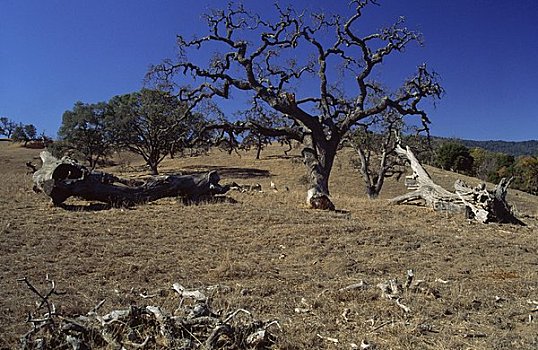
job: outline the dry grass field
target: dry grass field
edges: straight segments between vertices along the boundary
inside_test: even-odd
[[[193,289],[219,285],[211,297],[212,308],[224,313],[241,308],[251,311],[257,319],[277,319],[283,330],[277,332],[276,349],[351,349],[365,341],[380,349],[538,349],[538,198],[516,191],[510,192],[509,198],[527,227],[476,224],[458,216],[451,216],[418,206],[391,206],[384,200],[405,192],[403,182],[388,181],[380,199],[371,202],[363,194],[362,183],[349,164],[350,153],[344,150],[335,163],[331,186],[334,203],[340,211],[327,212],[305,209],[305,185],[300,181],[305,169],[297,157],[285,157],[281,148],[275,146],[262,153],[262,160],[254,160],[254,153],[231,154],[215,151],[206,156],[164,160],[162,173],[190,172],[216,168],[222,176],[221,183],[262,184],[264,193],[228,193],[237,202],[208,203],[186,206],[174,199],[165,199],[128,209],[108,209],[69,199],[70,210],[50,206],[44,195],[31,192],[32,182],[24,163],[37,157],[39,150],[27,150],[2,142],[0,146],[0,325],[0,349],[19,348],[19,338],[31,327],[25,322],[27,313],[35,309],[36,297],[17,278],[26,277],[43,290],[47,273],[66,294],[53,299],[61,314],[85,313],[105,298],[102,313],[131,305],[162,305],[172,311],[180,301],[169,288],[176,282]],[[415,280],[423,280],[419,287],[402,291],[400,302],[410,308],[407,313],[392,300],[383,297],[378,284],[394,278],[404,283],[407,269],[414,269]],[[126,177],[144,174],[142,164],[138,159],[122,156],[121,164],[105,170]],[[435,181],[450,189],[456,175],[429,168]],[[367,284],[367,288],[340,290],[361,280]],[[143,299],[139,293],[153,294],[160,291],[154,298]],[[273,192],[269,185],[272,180],[281,191]]]

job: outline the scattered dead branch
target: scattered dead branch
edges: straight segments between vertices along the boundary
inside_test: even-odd
[[[337,344],[339,343],[339,340],[336,338],[329,337],[320,335],[321,334],[316,334],[317,337],[324,340],[328,341],[332,343]]]
[[[27,321],[32,324],[32,329],[21,337],[22,349],[39,349],[43,350],[63,348],[78,349],[104,348],[123,349],[217,349],[271,349],[275,343],[276,338],[271,329],[275,326],[280,327],[277,321],[256,321],[248,310],[239,309],[231,313],[221,315],[211,310],[209,298],[197,290],[187,290],[177,283],[172,287],[183,299],[190,298],[197,303],[192,307],[183,304],[171,314],[157,306],[142,306],[132,305],[125,309],[113,310],[102,316],[97,313],[104,303],[104,299],[85,315],[65,315],[57,313],[54,305],[50,300],[51,296],[64,294],[57,291],[54,282],[47,277],[47,282],[51,282],[51,288],[44,294],[31,284],[27,278],[20,279],[39,299],[37,311],[45,307],[46,313],[37,317],[30,313]],[[248,317],[239,317],[244,314]]]
[[[359,282],[349,285],[338,290],[340,292],[342,292],[354,290],[364,290],[368,288],[369,286],[365,281],[361,280]]]
[[[413,269],[408,269],[406,275],[406,282],[403,284],[396,279],[391,279],[377,284],[377,288],[381,289],[382,297],[390,300],[394,300],[396,305],[406,313],[408,313],[412,310],[402,302],[404,295],[408,296],[412,293],[420,293],[432,296],[436,299],[440,297],[439,291],[426,285],[424,280],[414,280],[415,275]]]
[[[474,332],[472,333],[467,333],[463,334],[463,337],[466,338],[482,338],[487,337],[487,334],[480,332]]]
[[[239,184],[235,182],[230,183],[226,186],[228,186],[230,190],[234,190],[243,193],[259,192],[261,193],[263,192],[261,184],[258,183],[254,184]]]

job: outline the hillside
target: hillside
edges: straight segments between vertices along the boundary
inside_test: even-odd
[[[391,206],[384,200],[405,192],[403,183],[389,180],[379,200],[369,202],[363,194],[361,181],[349,166],[351,153],[346,150],[336,159],[331,185],[332,193],[338,212],[319,212],[304,208],[303,168],[296,149],[295,156],[285,157],[280,147],[271,147],[257,162],[252,153],[228,154],[216,150],[206,156],[165,160],[162,173],[189,172],[216,168],[222,176],[222,182],[261,183],[264,193],[229,193],[236,202],[208,203],[188,207],[171,198],[129,209],[108,209],[73,199],[68,210],[50,206],[45,196],[33,193],[31,180],[24,163],[36,157],[38,152],[0,143],[0,173],[4,182],[1,188],[0,204],[0,349],[18,348],[18,338],[31,328],[25,323],[28,312],[35,310],[35,297],[17,278],[26,277],[44,291],[46,274],[67,294],[52,299],[62,315],[85,314],[104,298],[101,314],[130,305],[161,305],[170,310],[176,309],[181,300],[169,290],[175,282],[192,289],[214,286],[210,301],[212,308],[224,314],[242,308],[250,310],[257,319],[277,319],[282,329],[277,332],[276,349],[349,349],[365,340],[381,349],[528,349],[538,347],[536,311],[538,296],[538,201],[537,197],[511,190],[508,197],[527,226],[482,225],[417,206]],[[407,269],[413,269],[419,285],[402,292],[400,302],[411,309],[407,313],[392,300],[382,297],[378,284],[394,278],[404,282]],[[126,177],[145,175],[142,164],[136,157],[121,155],[118,165],[105,170]],[[449,189],[458,175],[428,167],[433,178]],[[363,289],[341,290],[362,280],[368,285]],[[283,190],[276,192],[269,189],[270,181]],[[146,300],[139,294],[155,296]]]
[[[455,139],[459,142],[469,148],[481,148],[493,152],[508,154],[514,156],[530,155],[534,156],[538,155],[538,140],[518,141],[511,141],[493,140],[481,141],[461,139]],[[447,141],[447,138],[435,137],[434,139],[438,141]]]

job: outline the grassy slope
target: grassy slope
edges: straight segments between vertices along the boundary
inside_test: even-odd
[[[262,160],[255,161],[250,153],[240,158],[216,151],[208,156],[164,161],[163,172],[191,171],[217,167],[223,175],[222,182],[261,183],[266,193],[230,193],[239,202],[184,206],[169,198],[128,210],[115,209],[98,211],[85,210],[83,202],[71,201],[79,210],[70,211],[50,207],[45,197],[32,193],[24,162],[37,155],[36,150],[26,150],[0,144],[0,173],[3,179],[0,202],[0,347],[16,348],[17,337],[26,332],[25,313],[32,310],[35,297],[15,279],[26,276],[38,286],[48,273],[68,295],[55,299],[61,311],[67,313],[86,312],[102,299],[107,299],[103,312],[133,303],[159,305],[172,310],[179,300],[166,291],[158,297],[144,300],[137,295],[144,291],[166,290],[176,281],[191,289],[217,284],[223,286],[213,297],[213,306],[224,311],[246,308],[262,319],[278,319],[283,328],[278,346],[285,349],[346,348],[365,339],[383,348],[401,349],[474,349],[537,348],[536,320],[528,317],[533,307],[528,300],[538,300],[538,242],[536,235],[538,208],[536,197],[513,191],[509,197],[529,225],[525,227],[505,225],[481,225],[416,206],[390,206],[383,200],[405,192],[402,183],[388,182],[380,200],[368,201],[362,194],[361,183],[349,167],[349,154],[343,154],[336,162],[331,185],[335,204],[348,212],[318,212],[304,209],[303,167],[295,158],[285,159],[277,148],[264,152]],[[406,270],[415,269],[416,278],[424,280],[425,291],[405,292],[402,302],[412,309],[407,315],[391,301],[382,298],[376,284],[391,278],[404,279]],[[140,161],[123,159],[126,164],[108,170],[124,176],[139,175]],[[453,174],[430,169],[435,180],[449,188],[455,179]],[[341,288],[360,280],[366,281],[371,288],[361,291],[338,292]],[[270,181],[291,191],[268,191]],[[320,338],[317,334],[339,339],[338,345]],[[303,307],[310,305],[310,312],[296,313],[294,308]],[[478,333],[487,335],[477,338],[464,336]],[[441,296],[437,299],[430,293],[434,290]],[[345,309],[349,309],[346,319],[341,315]]]

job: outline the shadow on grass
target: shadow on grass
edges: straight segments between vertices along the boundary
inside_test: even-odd
[[[226,196],[211,196],[207,197],[203,197],[199,199],[193,200],[195,199],[181,198],[178,201],[187,206],[195,206],[207,204],[234,204],[238,203],[238,201],[230,197]]]
[[[112,208],[113,208],[113,206],[109,204],[103,203],[91,203],[93,204],[85,205],[61,204],[58,207],[68,211],[81,212],[91,212],[108,210]]]
[[[228,177],[245,179],[252,178],[270,177],[272,176],[270,171],[261,169],[254,168],[232,167],[221,166],[205,165],[197,165],[195,166],[188,166],[183,169],[188,170],[183,173],[186,174],[192,174],[210,171],[214,170],[218,172],[221,177]]]
[[[266,155],[268,156],[264,156],[264,158],[271,159],[295,159],[302,160],[303,158],[302,156],[298,155]]]
[[[126,205],[113,205],[105,203],[92,203],[88,205],[72,204],[61,204],[57,206],[67,211],[78,212],[93,212],[109,210],[115,208],[119,208],[127,210],[133,210],[140,206],[144,205],[150,202],[143,202],[139,203]],[[220,204],[225,203],[230,204],[234,204],[238,203],[235,199],[225,196],[204,196],[198,199],[191,199],[183,197],[176,197],[179,203],[189,206],[193,205],[216,204]]]

